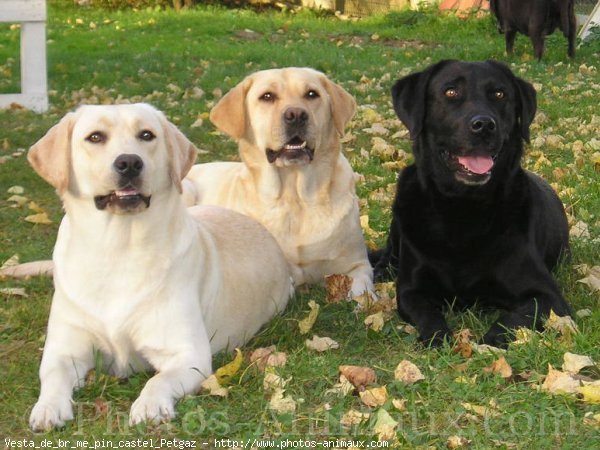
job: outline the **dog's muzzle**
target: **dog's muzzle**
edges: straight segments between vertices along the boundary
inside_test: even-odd
[[[314,158],[314,150],[308,146],[307,142],[299,137],[297,136],[286,143],[284,146],[277,150],[267,149],[266,156],[269,163],[273,163],[284,166],[309,164]]]
[[[151,196],[147,196],[140,192],[137,186],[140,182],[140,176],[143,170],[144,166],[143,160],[138,155],[130,154],[122,154],[117,157],[113,163],[113,170],[119,175],[119,188],[104,195],[94,196],[95,207],[99,210],[103,210],[107,209],[117,213],[133,213],[149,207],[150,205]]]

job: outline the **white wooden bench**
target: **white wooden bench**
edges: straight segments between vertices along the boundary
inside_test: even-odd
[[[0,22],[17,23],[21,24],[20,47],[21,85],[21,93],[13,94],[0,94],[0,108],[5,108],[14,103],[38,112],[47,111],[48,107],[46,50],[46,0],[0,0]]]

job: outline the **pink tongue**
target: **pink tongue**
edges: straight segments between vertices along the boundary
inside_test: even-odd
[[[460,164],[471,172],[477,174],[484,174],[490,171],[494,163],[492,158],[488,156],[459,156],[458,161]]]

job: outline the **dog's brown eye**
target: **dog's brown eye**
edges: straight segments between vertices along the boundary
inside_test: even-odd
[[[446,89],[445,93],[444,93],[446,97],[451,98],[455,98],[459,96],[459,94],[457,90],[453,88],[449,88],[447,89]]]
[[[269,102],[274,102],[276,99],[276,95],[270,92],[267,92],[262,95],[258,98],[262,101]]]
[[[499,90],[494,92],[494,97],[497,99],[503,99],[505,97],[505,93],[503,91]]]
[[[140,139],[144,141],[152,141],[156,137],[151,131],[147,130],[144,130],[140,132],[138,136],[139,138]]]
[[[86,138],[87,141],[95,144],[102,143],[106,141],[106,135],[101,132],[97,131],[92,133]]]
[[[319,93],[317,91],[313,90],[309,90],[305,95],[306,98],[309,99],[315,99],[320,97]]]

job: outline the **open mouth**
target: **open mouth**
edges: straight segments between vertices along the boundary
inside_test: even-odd
[[[108,207],[113,206],[121,210],[128,211],[132,211],[137,209],[143,204],[147,209],[150,205],[151,196],[145,196],[139,192],[136,188],[130,185],[128,185],[120,189],[113,191],[106,195],[94,197],[95,206],[99,210],[104,210]]]
[[[442,155],[447,165],[454,173],[457,180],[466,184],[475,185],[479,185],[487,183],[491,177],[491,173],[498,155],[475,154],[463,155],[456,155],[450,154],[447,150],[443,150]]]
[[[307,142],[298,136],[295,136],[282,147],[278,150],[267,149],[266,154],[269,163],[274,163],[281,166],[296,165],[309,164],[314,158],[314,149],[309,148]]]

